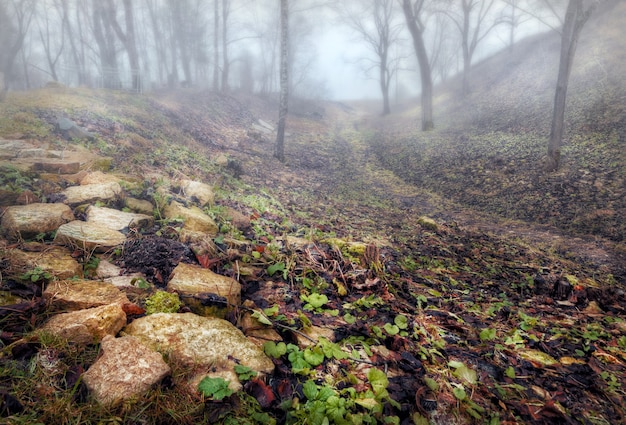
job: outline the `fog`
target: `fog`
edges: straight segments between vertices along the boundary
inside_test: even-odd
[[[264,94],[278,92],[279,7],[276,1],[262,0],[180,1],[153,0],[129,6],[120,0],[111,0],[95,3],[75,1],[39,0],[2,2],[0,39],[6,47],[0,58],[7,86],[11,91],[41,87],[53,79],[67,86],[116,86],[127,89],[141,80],[141,90],[188,87],[225,91],[241,90]],[[290,71],[291,91],[294,96],[342,100],[381,98],[380,59],[368,38],[377,36],[374,21],[375,8],[389,1],[292,1],[290,19]],[[454,2],[446,9],[436,8],[445,2],[432,2],[432,11],[426,14],[424,36],[430,56],[434,83],[440,82],[460,72],[463,67],[460,33],[453,23],[459,6]],[[396,2],[388,2],[395,7],[389,19],[390,25],[397,29],[389,51],[389,92],[392,101],[419,94],[420,88],[417,62],[404,17]],[[510,8],[507,1],[499,0],[481,20],[480,42],[473,53],[472,64],[508,47],[512,27],[503,18]],[[512,2],[520,7],[514,29],[516,39],[559,25],[555,15],[529,17],[521,7],[534,1]],[[132,47],[138,51],[133,63]]]

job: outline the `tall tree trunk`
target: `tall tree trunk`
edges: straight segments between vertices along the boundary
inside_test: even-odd
[[[222,0],[222,70],[221,89],[224,93],[229,91],[229,77],[230,65],[228,53],[228,21],[230,9],[230,0]]]
[[[213,42],[214,46],[214,54],[213,77],[213,89],[216,93],[219,89],[219,0],[214,0],[214,38]]]
[[[125,12],[125,19],[126,29],[125,46],[127,50],[129,58],[129,62],[131,70],[132,80],[132,89],[137,92],[141,92],[142,90],[140,75],[140,69],[139,56],[136,43],[134,17],[133,6],[131,0],[125,0],[123,1]]]
[[[586,10],[584,9],[583,0],[569,0],[564,21],[561,37],[561,44],[559,68],[555,93],[552,123],[545,166],[547,171],[554,171],[558,169],[560,165],[560,159],[562,139],[564,130],[564,119],[568,86],[571,70],[580,33],[585,23],[593,11],[595,5],[590,7]]]
[[[389,71],[387,67],[387,59],[386,55],[381,57],[380,72],[380,86],[383,97],[383,111],[382,115],[386,115],[390,114],[389,89],[390,84],[390,80]]]
[[[418,18],[413,11],[411,0],[402,0],[403,11],[406,19],[408,28],[413,40],[414,49],[418,60],[420,72],[421,84],[422,120],[422,130],[426,131],[434,129],[433,112],[433,85],[430,64],[423,37],[423,29],[418,26]]]
[[[281,0],[280,5],[280,10],[281,46],[280,69],[280,89],[279,116],[277,133],[275,151],[275,156],[280,162],[285,162],[284,147],[284,136],[288,111],[289,83],[289,60],[288,56],[289,46],[289,25],[288,0]]]

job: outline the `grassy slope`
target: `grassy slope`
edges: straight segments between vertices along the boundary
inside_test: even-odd
[[[409,109],[376,125],[387,131],[393,128],[395,135],[373,138],[372,144],[384,164],[406,180],[451,198],[463,204],[502,216],[550,224],[570,232],[599,235],[619,242],[626,237],[626,81],[623,71],[626,60],[623,23],[626,18],[626,5],[622,2],[592,18],[583,31],[570,81],[561,171],[551,174],[543,174],[542,167],[549,132],[553,97],[559,54],[559,36],[555,33],[536,35],[517,44],[513,52],[503,52],[476,65],[472,72],[472,93],[465,99],[458,98],[459,80],[453,80],[436,89],[435,111],[437,130],[427,134],[416,133],[413,118],[419,116],[417,109]]]

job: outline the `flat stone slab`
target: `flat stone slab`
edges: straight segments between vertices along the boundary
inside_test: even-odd
[[[241,285],[235,280],[229,277],[217,274],[208,269],[193,265],[180,262],[172,272],[172,276],[167,286],[168,290],[191,296],[203,293],[210,293],[225,297],[230,304],[239,306],[241,293]]]
[[[116,405],[124,400],[144,393],[171,373],[171,369],[165,362],[160,354],[142,344],[138,339],[131,336],[116,338],[109,336],[105,336],[101,344],[101,357],[82,376],[84,383],[89,390],[100,403],[106,405]]]
[[[83,268],[70,254],[67,249],[60,247],[48,247],[40,252],[28,252],[17,249],[6,250],[6,258],[10,263],[12,269],[22,273],[25,273],[38,267],[43,271],[48,273],[59,279],[69,279],[83,274]]]
[[[86,212],[87,222],[101,225],[110,229],[118,231],[129,228],[145,228],[154,224],[154,217],[143,214],[140,214],[125,212],[114,209],[102,207],[90,206]]]
[[[43,325],[42,330],[46,331],[69,341],[81,344],[92,344],[100,342],[107,335],[116,335],[126,324],[126,315],[120,304],[111,304],[108,305],[60,314],[53,316]]]
[[[52,232],[57,230],[59,226],[75,219],[70,207],[64,204],[56,203],[34,203],[29,205],[11,206],[7,208],[2,218],[1,224],[3,231],[9,238],[14,240],[21,238],[27,239],[35,237],[39,234]]]
[[[76,220],[59,226],[55,239],[55,243],[87,251],[106,252],[124,243],[126,239],[125,235],[118,231],[93,223]]]
[[[51,309],[57,311],[61,310],[74,311],[87,309],[105,305],[116,304],[124,305],[130,303],[126,295],[119,289],[112,285],[107,283],[87,280],[66,280],[62,281],[56,281],[49,283],[43,293],[43,297],[50,303]]]
[[[97,201],[102,201],[104,202],[116,199],[122,192],[121,186],[116,182],[106,182],[106,183],[82,185],[69,187],[60,193],[63,197],[63,203],[71,205],[77,205],[87,203],[93,203]]]
[[[198,207],[194,206],[187,208],[173,200],[164,210],[164,214],[166,218],[171,219],[181,218],[184,222],[183,229],[186,234],[180,236],[186,241],[195,240],[200,240],[207,236],[215,236],[218,231],[218,227],[216,223]]]
[[[122,334],[135,336],[148,346],[163,353],[169,353],[170,360],[178,365],[191,371],[197,371],[196,375],[208,372],[208,370],[232,370],[236,364],[242,364],[260,373],[269,373],[273,371],[274,365],[271,359],[266,356],[262,349],[246,338],[243,333],[229,322],[218,318],[198,316],[192,313],[157,313],[136,319],[123,330]]]
[[[32,166],[33,171],[50,173],[59,174],[74,174],[80,171],[80,162],[72,161],[68,161],[60,159],[48,159],[50,160],[40,161],[34,162]]]

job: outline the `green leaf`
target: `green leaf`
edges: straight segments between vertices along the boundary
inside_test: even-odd
[[[267,269],[268,275],[272,276],[277,272],[281,272],[285,271],[285,267],[286,267],[284,262],[279,262],[269,266]]]
[[[464,380],[468,383],[472,385],[476,384],[477,382],[477,375],[475,371],[471,369],[464,365],[454,370],[453,375],[460,379]]]
[[[509,366],[505,371],[505,375],[510,378],[513,379],[514,379],[516,375],[515,376],[515,371],[513,367],[511,366]]]
[[[462,385],[458,385],[452,384],[455,385],[455,388],[453,388],[453,393],[455,397],[456,398],[461,401],[463,401],[467,396],[465,391]]]
[[[356,321],[356,317],[349,313],[346,313],[343,317],[347,324],[354,324]]]
[[[404,330],[408,328],[408,320],[406,316],[402,315],[397,315],[394,319],[394,323],[399,329]]]
[[[222,378],[218,378],[204,377],[198,386],[199,391],[208,397],[212,397],[214,400],[220,400],[233,394],[233,392],[228,386],[230,383]]]
[[[256,319],[262,324],[271,326],[272,322],[260,311],[256,310],[255,309],[251,316],[251,317]]]
[[[399,327],[390,323],[386,323],[383,327],[384,330],[391,336],[393,336],[399,333],[400,330]]]
[[[287,353],[287,348],[286,343],[282,342],[277,343],[273,341],[268,341],[263,344],[263,349],[265,353],[269,356],[274,358],[278,358]]]
[[[250,368],[246,366],[242,365],[235,365],[234,368],[235,373],[237,374],[240,381],[245,381],[257,376],[257,372]]]
[[[266,316],[271,317],[276,316],[279,311],[279,306],[276,304],[269,308],[263,309],[263,312]]]
[[[316,347],[312,348],[308,348],[304,350],[304,360],[312,366],[314,367],[320,365],[324,360],[324,354],[321,347]]]
[[[303,393],[308,400],[314,400],[316,399],[319,392],[319,388],[315,382],[311,380],[307,380],[303,385]]]
[[[373,391],[375,395],[379,395],[385,391],[389,383],[388,379],[385,373],[380,370],[375,368],[371,368],[368,372],[367,376]]]
[[[300,298],[314,309],[320,308],[325,305],[329,301],[327,296],[323,294],[320,294],[315,293],[308,295],[301,295],[301,297]],[[306,310],[306,305],[305,308]]]
[[[423,380],[424,382],[431,391],[436,392],[439,390],[439,384],[433,379],[429,377],[425,376],[424,375]]]
[[[490,341],[496,338],[496,329],[494,328],[486,328],[482,330],[481,331],[479,335],[481,341]]]

